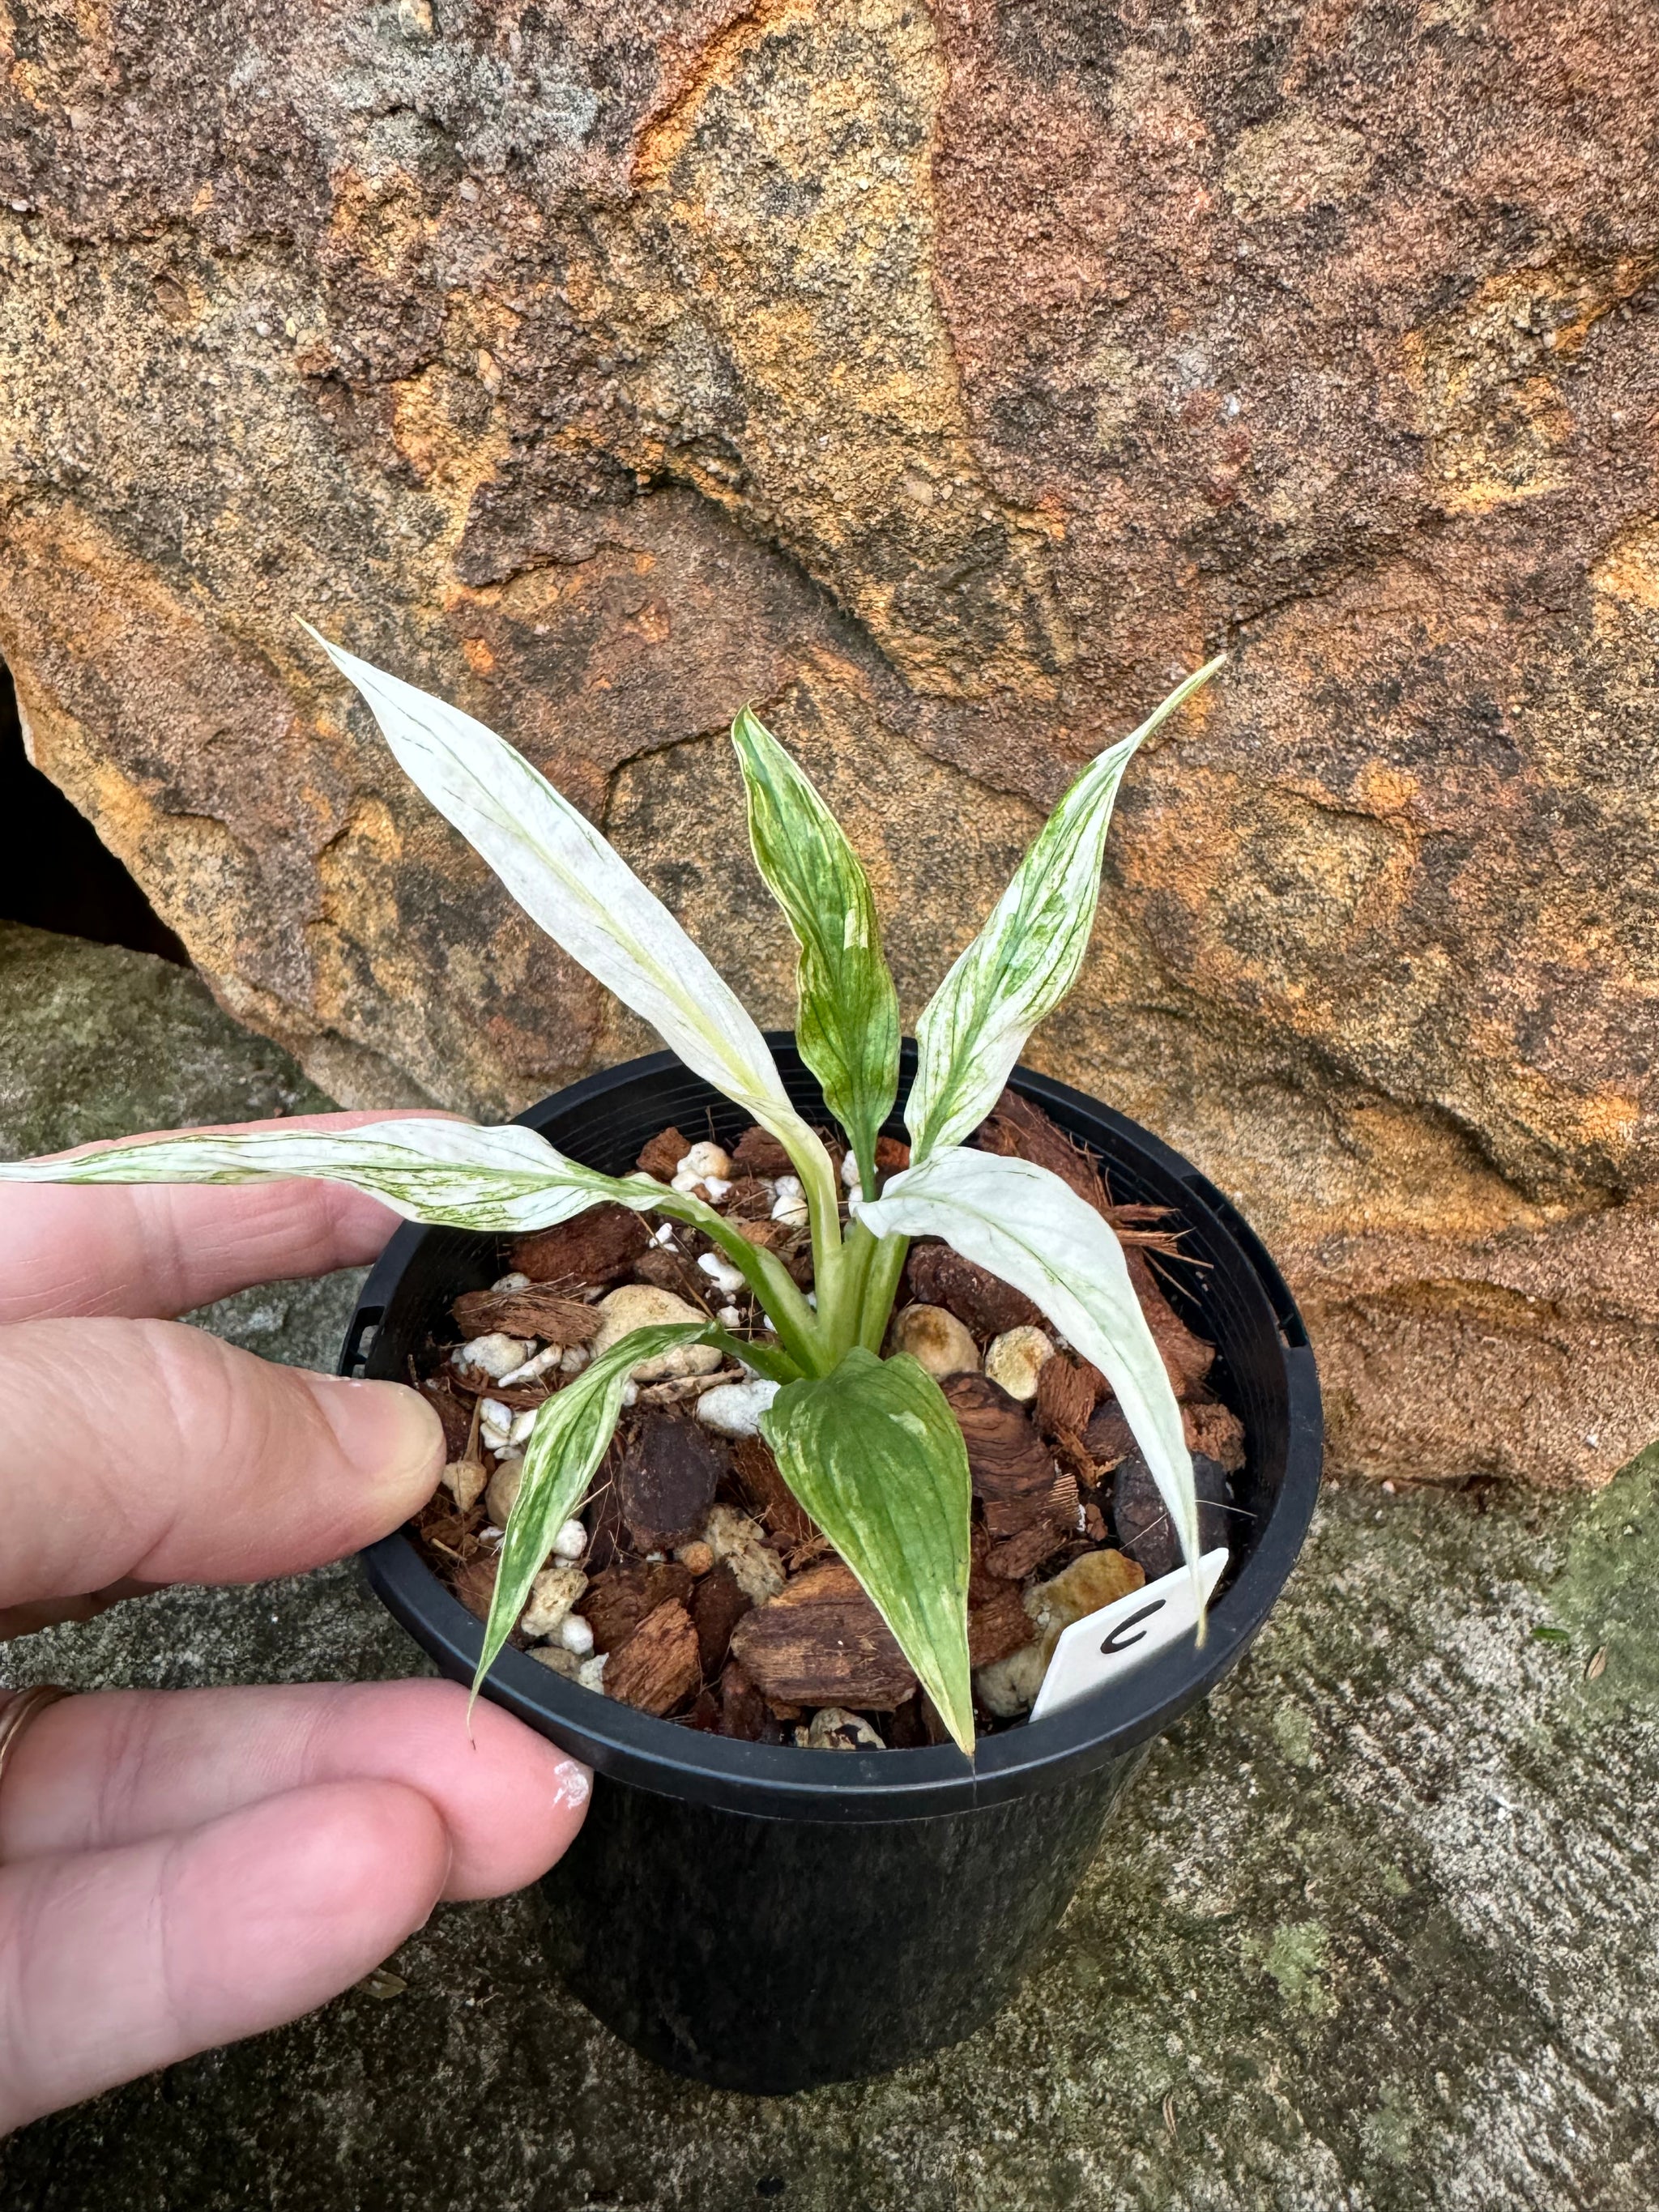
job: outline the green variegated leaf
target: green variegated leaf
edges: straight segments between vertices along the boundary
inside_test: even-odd
[[[960,1140],[978,1126],[993,1107],[1033,1029],[1070,991],[1086,951],[1098,899],[1103,849],[1117,788],[1129,761],[1146,738],[1224,665],[1219,655],[1182,684],[1132,735],[1096,757],[1059,802],[982,930],[957,960],[918,1020],[918,1068],[906,1111],[915,1162]]]
[[[761,873],[786,915],[799,946],[797,1039],[803,1058],[823,1087],[826,1104],[850,1138],[867,1195],[873,1195],[875,1140],[896,1097],[899,1058],[897,995],[883,951],[878,918],[866,871],[807,775],[747,707],[733,722],[732,735],[745,780],[751,846]]]
[[[530,1128],[514,1125],[485,1127],[435,1117],[383,1121],[337,1132],[264,1127],[241,1133],[183,1133],[108,1145],[95,1151],[0,1165],[0,1181],[80,1184],[237,1183],[295,1178],[331,1180],[365,1192],[408,1219],[483,1231],[521,1232],[556,1224],[608,1199],[640,1212],[659,1206],[664,1187],[647,1176],[612,1179],[571,1162]]]
[[[431,802],[483,856],[528,915],[568,953],[654,1028],[686,1065],[745,1109],[788,1148],[817,1211],[834,1224],[836,1194],[832,1165],[819,1139],[793,1110],[761,1031],[704,955],[592,824],[517,750],[471,717],[333,645],[309,630],[368,703],[398,763]]]
[[[832,1541],[882,1615],[960,1748],[972,1755],[974,1731],[967,1637],[970,1481],[963,1434],[936,1382],[908,1355],[884,1361],[854,1347],[829,1376],[788,1384],[762,1418],[763,1432],[793,1493]]]
[[[471,1693],[474,1698],[526,1606],[535,1576],[545,1565],[559,1528],[580,1509],[592,1475],[616,1431],[624,1389],[634,1366],[677,1346],[706,1340],[719,1332],[691,1323],[663,1323],[633,1331],[592,1360],[579,1376],[555,1393],[539,1410],[524,1454],[522,1479],[500,1549],[495,1583]]]
[[[876,1233],[939,1237],[1030,1298],[1076,1350],[1099,1368],[1111,1385],[1169,1510],[1195,1581],[1199,1547],[1192,1466],[1180,1412],[1163,1360],[1136,1297],[1119,1241],[1099,1212],[1050,1171],[1025,1160],[963,1149],[942,1151],[890,1180],[879,1200],[860,1206],[859,1218]]]

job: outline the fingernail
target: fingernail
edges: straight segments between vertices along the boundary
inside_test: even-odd
[[[555,1791],[555,1803],[567,1809],[576,1810],[585,1808],[591,1795],[591,1775],[588,1770],[573,1759],[564,1759],[560,1761]]]
[[[352,1465],[392,1490],[404,1491],[434,1484],[443,1462],[445,1434],[435,1411],[411,1389],[398,1383],[314,1376],[307,1378],[343,1454]]]

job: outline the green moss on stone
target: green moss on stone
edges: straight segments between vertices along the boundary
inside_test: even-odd
[[[1584,1699],[1593,1711],[1611,1711],[1633,1703],[1651,1710],[1659,1701],[1659,1444],[1632,1461],[1576,1519],[1566,1546],[1564,1569],[1549,1593],[1553,1615],[1573,1632]],[[1600,1652],[1605,1662],[1592,1680],[1587,1673]]]

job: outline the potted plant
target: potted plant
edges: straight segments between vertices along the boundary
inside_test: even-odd
[[[779,2091],[879,2070],[969,2033],[1012,1990],[1066,1904],[1113,1802],[1154,1735],[1234,1662],[1279,1594],[1311,1513],[1321,1434],[1312,1360],[1287,1291],[1250,1232],[1196,1170],[1119,1115],[1015,1068],[1024,1039],[1072,986],[1090,939],[1114,796],[1139,744],[1221,665],[1213,660],[1080,774],[905,1044],[865,872],[808,779],[750,712],[733,724],[756,859],[800,945],[795,1040],[767,1040],[676,921],[585,818],[505,742],[458,710],[327,645],[372,708],[398,762],[553,939],[659,1031],[673,1053],[591,1079],[504,1128],[401,1118],[346,1132],[183,1135],[1,1169],[0,1176],[93,1182],[322,1176],[372,1192],[408,1220],[367,1285],[342,1365],[392,1377],[419,1372],[458,1297],[539,1317],[530,1337],[489,1329],[446,1358],[473,1364],[471,1422],[445,1478],[462,1516],[507,1501],[481,1583],[449,1589],[407,1534],[374,1548],[370,1578],[441,1667],[483,1688],[606,1776],[580,1841],[548,1882],[550,1944],[572,1984],[617,2030],[661,2062],[724,2087]],[[1014,1638],[998,1683],[969,1650],[975,1575],[1052,1564],[1059,1544],[1096,1561],[1078,1585],[1101,1595],[1103,1539],[1073,1475],[1049,1464],[1035,1520],[1030,1486],[989,1503],[970,1452],[975,1421],[1023,1420],[1018,1397],[928,1342],[915,1300],[892,1324],[914,1241],[1017,1297],[1038,1322],[998,1335],[1072,1395],[1104,1402],[1167,1543],[1195,1626],[1104,1686],[1022,1721],[1058,1650],[1061,1577],[994,1594]],[[1188,1415],[1121,1237],[1126,1200],[1176,1227],[1195,1268],[1177,1297],[1211,1334],[1242,1440],[1229,1577],[1209,1621]],[[579,1613],[606,1507],[588,1498],[629,1402],[667,1380],[678,1395],[675,1469],[647,1467],[637,1480],[708,1486],[702,1524],[626,1511],[610,1600],[635,1602],[623,1635],[592,1651],[599,1577]],[[657,1218],[682,1272],[700,1260],[726,1305],[567,1274],[540,1283],[501,1261],[580,1220]],[[755,1443],[799,1520],[804,1569],[787,1578],[735,1508],[709,1505],[708,1430]],[[714,1559],[750,1616],[725,1628],[735,1661],[686,1712],[702,1625],[683,1600]],[[1022,1098],[1088,1154],[972,1141]],[[860,1690],[912,1711],[912,1734],[881,1735],[859,1711]],[[722,1135],[764,1146],[772,1175],[733,1178]],[[764,1192],[763,1223],[732,1200],[738,1180]],[[1090,1622],[1073,1604],[1067,1635],[1085,1668]],[[819,1702],[812,1654],[848,1696]],[[714,1132],[674,1158],[681,1127]],[[667,1137],[653,1172],[630,1164]]]

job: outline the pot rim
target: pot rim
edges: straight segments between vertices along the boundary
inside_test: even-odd
[[[482,1692],[606,1778],[705,1807],[766,1818],[865,1823],[949,1815],[1006,1801],[1086,1771],[1159,1735],[1221,1679],[1254,1638],[1277,1600],[1301,1549],[1318,1495],[1323,1428],[1315,1358],[1291,1294],[1260,1240],[1224,1195],[1190,1162],[1130,1119],[1075,1089],[1019,1066],[1009,1083],[1036,1103],[1087,1115],[1181,1188],[1182,1206],[1239,1249],[1269,1314],[1283,1369],[1288,1424],[1281,1483],[1249,1553],[1211,1610],[1204,1646],[1175,1645],[1111,1684],[1109,1696],[1085,1698],[1050,1717],[981,1739],[971,1762],[952,1745],[857,1753],[747,1743],[680,1727],[578,1686],[510,1646],[500,1654]],[[483,1642],[483,1626],[441,1583],[401,1529],[362,1554],[369,1585],[449,1678],[470,1682]],[[365,1282],[339,1364],[342,1374],[364,1373],[368,1332],[378,1325],[416,1248],[433,1230],[408,1223],[397,1231]],[[686,1070],[666,1051],[619,1065],[554,1094],[516,1119],[538,1129],[626,1085]],[[793,1032],[769,1033],[772,1048],[796,1056]]]

